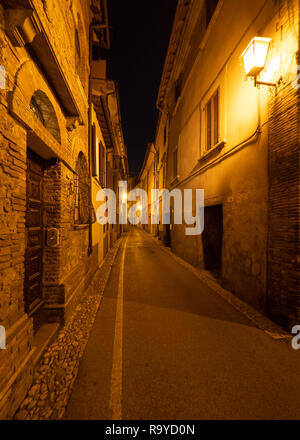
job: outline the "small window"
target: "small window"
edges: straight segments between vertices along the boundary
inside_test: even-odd
[[[34,115],[60,144],[61,141],[60,130],[56,114],[53,106],[46,94],[41,90],[36,90],[31,99],[30,104],[30,110]]]
[[[206,113],[206,149],[209,150],[215,145],[219,143],[219,89],[208,102],[205,107]]]
[[[178,175],[178,149],[176,148],[173,153],[173,176],[175,179]]]
[[[79,33],[77,29],[75,32],[75,60],[76,72],[79,76],[80,72],[80,63],[81,59],[80,46]]]
[[[30,103],[30,108],[31,110],[34,114],[40,121],[45,127],[45,121],[43,115],[42,116],[42,111],[35,98],[33,96]]]
[[[99,179],[102,186],[102,187],[106,187],[106,153],[105,148],[101,142],[100,141],[99,148]]]

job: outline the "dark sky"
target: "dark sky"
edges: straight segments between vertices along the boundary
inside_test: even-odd
[[[108,4],[111,32],[111,49],[108,54],[110,61],[110,74],[112,78],[118,81],[119,85],[121,112],[125,142],[128,148],[129,166],[131,174],[140,170],[148,142],[154,141],[157,113],[155,105],[171,30],[177,4],[177,0],[108,0]]]

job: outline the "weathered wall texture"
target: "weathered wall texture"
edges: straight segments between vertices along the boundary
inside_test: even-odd
[[[79,0],[61,2],[32,0],[30,9],[22,9],[25,2],[19,7],[17,2],[2,1],[0,7],[0,64],[6,69],[6,88],[0,91],[0,324],[7,329],[7,349],[0,351],[0,419],[11,418],[26,393],[32,379],[33,363],[33,319],[24,311],[24,279],[27,242],[25,238],[28,182],[27,177],[27,148],[33,150],[43,161],[43,209],[42,220],[44,241],[42,251],[42,298],[43,302],[40,326],[44,323],[57,322],[62,324],[68,320],[103,258],[102,237],[94,236],[94,252],[89,253],[89,225],[75,221],[75,207],[77,203],[78,189],[77,169],[79,154],[86,159],[88,177],[89,142],[88,107],[89,63],[89,27],[92,17],[89,1]],[[43,44],[52,56],[39,66],[32,53]],[[47,240],[46,230],[56,227],[59,231],[59,241],[57,246],[51,247]],[[32,109],[32,96],[36,99],[42,114],[43,122]]]
[[[289,85],[271,101],[270,106],[269,155],[269,230],[268,237],[269,241],[268,254],[268,275],[269,315],[288,327],[299,321],[300,311],[299,284],[299,169],[299,94]]]
[[[297,55],[299,48],[299,6],[297,1],[278,0],[254,1],[220,0],[207,27],[205,17],[205,1],[180,2],[157,103],[162,111],[157,131],[156,146],[160,150],[159,171],[160,188],[163,184],[170,188],[199,188],[205,190],[206,222],[204,235],[194,238],[185,236],[185,226],[171,225],[171,246],[174,251],[191,263],[202,268],[207,268],[207,251],[214,236],[222,232],[221,262],[219,273],[225,286],[261,311],[269,314],[284,325],[295,324],[299,315],[296,263],[299,243],[299,208],[297,204],[299,187],[299,137],[299,94],[290,84],[297,74]],[[246,79],[241,55],[252,38],[257,35],[272,38],[265,68],[258,79],[267,82],[279,82],[277,88],[265,86],[255,88],[253,79]],[[207,150],[206,104],[219,91],[219,130],[218,143]],[[209,217],[221,204],[222,218]],[[222,225],[219,230],[215,220]],[[163,177],[165,169],[166,173],[165,184]],[[177,155],[176,168],[173,163]]]

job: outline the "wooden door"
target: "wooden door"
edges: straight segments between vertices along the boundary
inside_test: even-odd
[[[25,301],[25,309],[28,314],[33,317],[35,330],[39,327],[40,321],[40,310],[42,303],[42,278],[43,238],[43,162],[41,158],[28,149],[27,160],[27,199],[26,222],[26,247],[25,270],[25,287],[24,291]]]

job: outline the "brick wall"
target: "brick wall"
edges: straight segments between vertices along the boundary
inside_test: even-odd
[[[270,104],[269,149],[269,195],[268,268],[268,312],[271,317],[287,327],[299,324],[300,315],[299,278],[299,260],[297,263],[297,255],[299,255],[299,120],[299,93],[288,83],[274,98]]]
[[[63,109],[47,82],[46,76],[30,57],[27,48],[13,44],[5,30],[4,10],[0,4],[0,64],[6,68],[6,90],[0,90],[0,324],[7,329],[7,349],[0,351],[0,419],[11,418],[23,398],[32,380],[33,321],[24,313],[24,278],[27,145],[31,148],[34,142],[34,151],[46,160],[44,172],[44,233],[49,226],[60,230],[60,242],[58,247],[49,247],[46,242],[43,251],[43,298],[45,302],[45,320],[49,322],[58,321],[62,323],[68,320],[81,297],[86,291],[86,287],[97,267],[97,252],[88,257],[88,229],[77,230],[74,226],[74,180],[76,159],[81,150],[88,158],[88,107],[86,94],[89,69],[88,34],[90,17],[89,2],[81,0],[74,0],[71,8],[69,2],[47,2],[47,8],[42,0],[32,0],[37,14],[42,23],[82,117],[81,125],[70,126]],[[30,100],[36,90],[41,90],[50,101],[57,119],[61,140],[60,144],[34,115],[30,109]],[[80,72],[81,84],[75,70],[74,35],[79,13],[81,17],[80,34],[82,45],[82,64],[87,67]],[[48,161],[49,157],[60,157],[58,165]],[[73,275],[78,274],[79,280]]]

